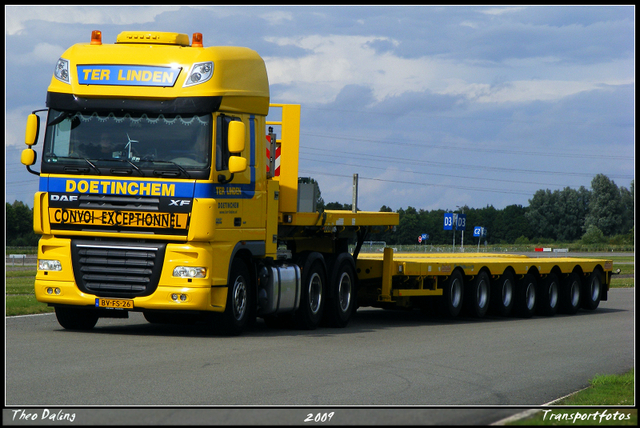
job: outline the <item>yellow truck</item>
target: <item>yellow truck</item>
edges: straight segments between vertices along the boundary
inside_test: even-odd
[[[127,317],[131,311],[141,311],[149,322],[161,323],[187,319],[206,321],[217,331],[238,335],[259,316],[269,325],[288,325],[311,330],[322,324],[344,328],[359,306],[419,308],[436,310],[451,318],[463,313],[482,318],[490,309],[502,315],[574,313],[581,307],[592,310],[607,297],[612,268],[611,260],[564,258],[548,259],[509,255],[440,254],[436,255],[395,254],[388,247],[381,255],[359,254],[365,240],[398,224],[398,213],[329,210],[316,213],[314,185],[298,179],[300,105],[271,104],[265,63],[255,51],[239,47],[204,47],[202,34],[127,31],[119,34],[114,44],[103,43],[101,31],[94,31],[89,42],[72,45],[57,62],[47,93],[46,109],[34,111],[28,118],[22,163],[39,178],[39,189],[34,198],[34,231],[40,235],[35,292],[37,300],[53,306],[59,323],[66,329],[92,329],[100,317]],[[46,116],[40,172],[31,169],[37,158],[32,146],[39,141],[40,115]]]

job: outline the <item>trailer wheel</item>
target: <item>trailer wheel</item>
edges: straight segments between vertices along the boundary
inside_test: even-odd
[[[464,288],[464,279],[459,270],[455,270],[444,284],[443,289],[443,294],[441,298],[439,307],[440,311],[443,316],[452,318],[458,316],[462,308]]]
[[[220,323],[221,333],[228,335],[239,335],[251,321],[251,317],[255,317],[252,281],[247,265],[240,259],[235,259],[232,264],[231,268],[229,286],[225,310],[221,317]]]
[[[538,299],[536,311],[541,315],[552,316],[556,314],[559,303],[559,281],[557,276],[552,273],[547,276],[544,280],[539,282],[538,287],[537,299]]]
[[[520,281],[516,290],[516,299],[514,303],[516,312],[520,317],[527,318],[532,317],[535,311],[536,299],[536,287],[537,281],[534,275],[529,273],[525,275],[523,279]]]
[[[294,321],[297,327],[306,330],[312,330],[317,328],[322,318],[324,307],[325,286],[326,282],[325,277],[324,265],[322,257],[309,257],[306,258],[302,271],[302,285],[300,301],[300,306],[294,314]]]
[[[598,307],[601,297],[602,286],[601,277],[601,272],[599,269],[595,269],[586,279],[587,280],[583,283],[582,292],[582,299],[581,306],[585,309],[590,310],[594,310]]]
[[[88,309],[80,308],[55,307],[55,311],[56,317],[59,323],[63,328],[71,330],[91,330],[96,324],[99,318],[98,314],[92,310]]]
[[[512,310],[514,302],[514,279],[513,275],[510,271],[506,271],[497,280],[492,283],[491,296],[491,307],[492,311],[502,316],[509,316]]]
[[[562,312],[573,315],[579,310],[581,297],[581,280],[579,274],[575,273],[570,274],[561,285],[560,292],[560,308]]]
[[[490,299],[490,282],[488,274],[482,270],[466,288],[465,292],[466,294],[464,300],[465,300],[466,312],[471,316],[481,318],[485,315],[489,307]]]
[[[353,267],[353,259],[351,255],[347,253],[343,253],[338,258],[335,263],[330,285],[332,288],[331,298],[327,298],[325,317],[326,321],[330,326],[342,328],[347,325],[354,311],[355,301],[355,293],[356,279]]]

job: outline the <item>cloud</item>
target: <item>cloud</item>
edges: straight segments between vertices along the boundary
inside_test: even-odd
[[[525,60],[511,60],[503,64],[432,57],[405,58],[397,55],[392,48],[399,43],[392,38],[375,36],[314,35],[301,37],[274,37],[267,40],[280,46],[296,46],[303,53],[296,57],[265,57],[271,85],[280,85],[287,89],[278,93],[288,101],[297,102],[312,95],[316,101],[326,103],[334,101],[342,89],[350,85],[358,85],[372,88],[374,103],[407,93],[430,91],[437,94],[463,97],[472,102],[485,103],[508,103],[558,100],[581,92],[599,89],[602,85],[625,84],[630,82],[617,76],[604,74],[602,64],[578,67],[570,64],[558,64],[559,60],[555,57],[529,58]],[[543,75],[563,70],[562,78],[531,76],[532,69]],[[495,85],[496,71],[509,74],[500,76],[500,84]],[[573,76],[576,80],[567,80],[566,76]]]
[[[367,85],[372,87],[377,101],[409,91],[423,90],[428,87],[433,66],[430,58],[405,59],[394,54],[387,48],[398,43],[394,40],[386,37],[333,35],[327,36],[314,35],[294,38],[267,38],[267,40],[280,46],[295,46],[303,49],[307,54],[294,58],[265,57],[271,84],[301,85],[314,84],[322,87],[320,101],[327,102],[333,100],[344,86],[352,84]],[[376,51],[382,41],[387,49],[382,52]]]
[[[513,13],[521,11],[527,8],[523,7],[504,7],[502,8],[496,8],[480,9],[479,12],[483,14],[495,16],[503,15],[509,13]]]
[[[449,86],[440,93],[450,95],[462,95],[471,100],[481,103],[509,103],[518,102],[551,101],[558,100],[581,92],[595,90],[600,88],[600,84],[592,82],[558,81],[544,80],[530,80],[528,81],[513,81],[506,84],[498,85],[458,82],[450,82]]]
[[[156,16],[164,12],[176,10],[180,7],[157,6],[121,7],[79,6],[41,6],[6,6],[6,35],[13,35],[19,34],[24,30],[26,21],[34,20],[64,24],[114,24],[121,25],[153,22]]]
[[[20,53],[11,55],[11,59],[15,65],[33,65],[37,63],[47,64],[51,70],[62,53],[66,49],[61,46],[44,42],[36,44],[31,52]]]
[[[288,21],[293,21],[293,15],[291,12],[279,11],[272,11],[260,15],[260,17],[267,21],[271,25],[280,25]]]

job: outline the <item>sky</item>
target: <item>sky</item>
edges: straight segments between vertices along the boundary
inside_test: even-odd
[[[89,42],[92,30],[102,30],[104,43],[114,43],[119,32],[133,30],[203,33],[204,46],[246,46],[258,52],[265,61],[269,77],[271,102],[301,104],[300,176],[317,179],[324,202],[352,203],[353,174],[358,174],[358,209],[377,212],[381,207],[456,211],[460,207],[501,209],[512,204],[526,206],[539,189],[589,188],[596,174],[605,174],[619,186],[629,188],[635,174],[635,6],[70,6],[9,6],[5,7],[5,70],[6,202],[21,201],[32,207],[39,180],[20,163],[27,114],[45,107],[46,93],[56,61],[71,44]],[[41,150],[43,137],[35,148]]]

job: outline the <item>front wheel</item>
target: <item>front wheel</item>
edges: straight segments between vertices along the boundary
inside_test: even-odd
[[[246,264],[241,259],[237,259],[232,262],[225,312],[222,315],[221,324],[220,326],[223,334],[232,335],[238,335],[250,324],[255,313],[252,282],[250,274]]]
[[[96,324],[99,318],[98,314],[94,311],[90,309],[61,307],[56,307],[55,310],[56,317],[59,323],[63,328],[71,330],[91,330]]]

